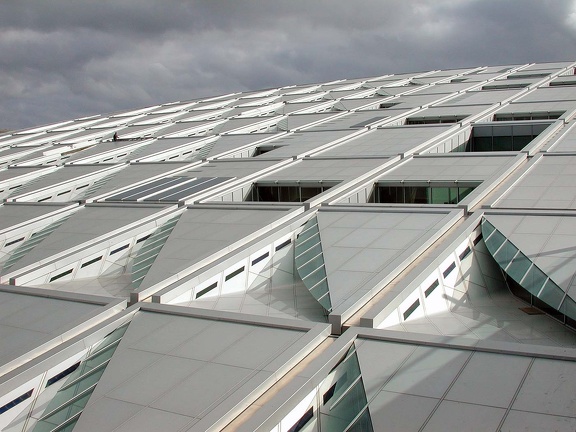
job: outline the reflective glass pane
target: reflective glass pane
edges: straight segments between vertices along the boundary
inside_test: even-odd
[[[555,283],[548,279],[543,288],[538,298],[557,310],[559,309],[561,303],[564,296],[564,292]]]

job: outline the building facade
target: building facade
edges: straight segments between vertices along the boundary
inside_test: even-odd
[[[576,430],[576,407],[576,61],[419,72],[278,88],[163,104],[135,110],[75,119],[0,135],[0,427],[7,431],[295,431]]]

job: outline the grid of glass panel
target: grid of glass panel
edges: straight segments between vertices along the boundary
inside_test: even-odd
[[[498,264],[506,273],[512,279],[533,296],[552,308],[556,311],[559,311],[571,319],[576,319],[576,308],[574,308],[574,301],[568,297],[560,287],[553,281],[512,243],[489,222],[485,219],[482,220],[482,230],[487,248]]]
[[[129,324],[125,324],[106,336],[101,343],[91,349],[90,354],[68,378],[65,384],[55,395],[46,408],[42,416],[33,428],[32,432],[54,432],[71,431],[76,423],[103,373],[127,328]]]
[[[39,231],[32,234],[30,238],[25,241],[13,251],[3,267],[3,271],[5,271],[11,267],[20,259],[47,237],[67,220],[72,215],[68,213],[68,215],[56,221]]]
[[[373,431],[372,423],[368,409],[368,403],[355,347],[353,343],[346,355],[328,375],[327,380],[333,380],[337,377],[334,383],[322,398],[322,404],[320,408],[320,431],[362,431],[369,432]]]
[[[138,288],[163,247],[180,217],[180,214],[178,216],[169,220],[160,227],[145,241],[134,260],[132,270],[132,285],[134,288]]]
[[[323,255],[317,217],[314,217],[305,224],[304,229],[297,238],[295,244],[295,261],[297,270],[299,275],[310,292],[329,313],[332,308]]]

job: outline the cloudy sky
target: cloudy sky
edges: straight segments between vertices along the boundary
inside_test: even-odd
[[[93,1],[81,0],[0,0],[0,128],[17,129],[89,115],[233,92],[296,84],[405,72],[487,65],[501,65],[576,59],[576,2],[565,0],[110,0]]]

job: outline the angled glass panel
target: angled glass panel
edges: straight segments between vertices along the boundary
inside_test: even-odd
[[[564,305],[568,305],[564,299],[565,295],[564,291],[553,281],[513,244],[508,240],[491,224],[484,218],[482,221],[482,232],[487,248],[502,270],[515,282],[532,295],[534,304],[540,301],[542,307],[546,305],[551,308],[548,313],[560,312],[572,319],[576,318],[576,315],[571,315],[574,311],[563,312],[560,308],[569,309]]]
[[[76,371],[70,375],[65,383],[48,404],[38,422],[34,425],[33,432],[63,431],[70,431],[73,427],[105,370],[108,363],[128,325],[123,325],[110,334],[99,344],[93,347],[91,352]]]
[[[328,285],[326,279],[326,275],[317,219],[315,216],[306,223],[303,230],[296,240],[295,249],[295,262],[297,271],[305,286],[316,300],[328,311],[332,309]]]
[[[20,259],[41,242],[59,227],[67,220],[70,218],[71,214],[70,214],[58,220],[37,232],[33,233],[30,238],[22,243],[22,244],[12,251],[9,259],[5,263],[3,267],[4,272],[15,264]]]
[[[159,228],[147,239],[145,241],[134,260],[132,268],[132,285],[135,289],[139,287],[161,250],[181,216],[181,214],[166,222]]]

